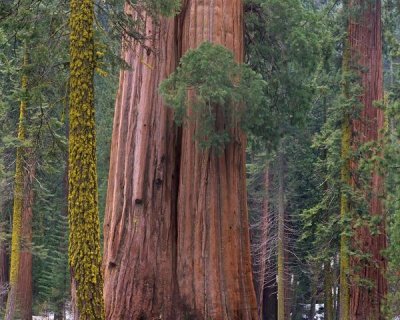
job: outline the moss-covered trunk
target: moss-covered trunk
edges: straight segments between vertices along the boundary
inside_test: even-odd
[[[343,186],[350,185],[350,147],[351,131],[349,118],[346,114],[343,121],[342,132],[342,150],[341,157],[343,162],[341,170],[341,182],[342,184],[340,214],[343,228],[347,228],[348,226],[346,222],[348,222],[349,211],[348,190]],[[350,293],[349,290],[349,275],[350,271],[349,260],[349,244],[348,235],[346,230],[342,230],[340,242],[340,296],[339,300],[340,306],[340,319],[349,320]]]
[[[93,0],[70,0],[70,86],[69,125],[69,185],[68,208],[70,233],[69,244],[69,259],[73,284],[76,289],[76,307],[80,320],[98,320],[104,318],[103,296],[103,279],[101,269],[100,238],[97,185],[95,122],[94,95],[93,80],[95,65],[95,56],[93,32],[94,12]]]
[[[14,188],[14,197],[12,223],[11,255],[9,285],[10,287],[8,295],[5,316],[5,320],[12,320],[14,317],[17,305],[17,289],[20,260],[21,226],[22,212],[24,204],[24,148],[21,144],[17,149]],[[23,96],[21,99],[19,113],[18,136],[18,140],[22,143],[24,142],[26,129],[25,127],[27,103],[27,98],[26,93],[28,85],[28,77],[25,70],[23,70],[24,73],[22,77],[21,86]],[[28,64],[28,49],[25,43],[24,50],[23,67],[26,68]]]

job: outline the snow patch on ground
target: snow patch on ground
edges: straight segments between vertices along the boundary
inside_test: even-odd
[[[42,316],[34,316],[33,315],[32,320],[54,320],[54,313],[49,313],[49,314]],[[65,319],[68,320],[73,320],[73,318],[71,314],[67,313]]]
[[[49,313],[49,314],[42,316],[34,316],[33,315],[32,320],[54,320],[54,313]],[[65,320],[66,319],[67,320],[73,320],[73,318],[71,314],[67,312]]]

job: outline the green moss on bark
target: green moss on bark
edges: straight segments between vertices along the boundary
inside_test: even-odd
[[[16,305],[16,294],[18,278],[20,258],[21,226],[24,194],[23,193],[24,189],[23,156],[24,151],[21,145],[17,148],[14,192],[13,215],[12,233],[11,252],[10,275],[10,291],[8,295],[6,308],[5,319],[13,319]],[[27,99],[25,94],[27,90],[28,82],[28,78],[26,74],[22,75],[21,88],[23,92],[23,96],[20,103],[18,133],[18,138],[21,143],[25,140],[25,128],[24,124],[27,105]],[[23,65],[25,69],[28,64],[28,53],[25,45],[24,52],[24,58]]]
[[[95,68],[95,55],[93,33],[94,10],[92,0],[71,0],[70,32],[70,119],[69,142],[69,191],[68,202],[70,235],[69,242],[69,258],[73,279],[77,288],[76,306],[80,320],[104,319],[103,286],[103,281],[101,269],[100,232],[98,209],[95,124],[93,77]]]

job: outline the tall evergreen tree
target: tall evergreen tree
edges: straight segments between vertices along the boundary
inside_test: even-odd
[[[69,133],[68,206],[70,234],[69,247],[69,258],[72,276],[72,286],[76,293],[76,309],[75,314],[81,319],[104,319],[103,288],[103,278],[101,268],[100,233],[98,206],[97,176],[96,163],[96,139],[94,105],[94,95],[93,80],[95,67],[94,28],[94,4],[92,0],[79,1],[70,0],[70,82]]]
[[[352,165],[354,171],[352,178],[353,183],[356,188],[360,188],[366,199],[366,209],[372,222],[369,226],[354,226],[353,246],[355,251],[360,255],[353,255],[350,261],[352,276],[350,291],[350,319],[384,319],[382,310],[387,292],[386,268],[387,262],[382,252],[387,248],[385,213],[383,207],[384,185],[382,168],[373,158],[382,154],[382,142],[384,125],[383,92],[382,34],[381,11],[381,1],[364,1],[350,1],[350,9],[354,10],[354,14],[350,17],[348,37],[352,67],[359,77],[362,89],[360,98],[362,105],[359,116],[351,119],[351,126],[352,132],[351,143],[352,147],[362,151],[364,159],[354,161]],[[374,149],[365,152],[365,147]],[[376,231],[373,230],[375,220]]]
[[[22,214],[24,207],[24,154],[24,148],[21,144],[17,150],[15,176],[14,198],[13,213],[12,236],[11,254],[10,273],[10,289],[7,300],[7,306],[5,316],[5,320],[12,320],[18,307],[18,302],[17,293],[19,273],[20,266],[21,242]],[[27,101],[28,77],[25,73],[28,65],[28,48],[25,41],[23,63],[24,73],[22,76],[21,86],[23,93],[20,104],[19,112],[18,137],[22,145],[26,137],[26,130],[25,126],[27,107]]]

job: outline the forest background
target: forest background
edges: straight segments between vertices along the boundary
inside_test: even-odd
[[[343,271],[342,258],[348,255],[362,264],[377,263],[371,253],[350,246],[343,252],[343,240],[353,237],[358,227],[366,227],[373,236],[382,236],[389,241],[383,248],[384,263],[381,271],[388,283],[387,298],[379,310],[379,317],[391,319],[400,314],[399,272],[400,258],[400,144],[399,3],[393,0],[382,0],[384,100],[374,102],[374,107],[385,111],[385,121],[377,140],[363,143],[347,154],[342,153],[347,117],[359,118],[363,71],[359,66],[346,64],[346,46],[350,20],[360,12],[346,9],[347,2],[325,0],[245,0],[244,5],[244,68],[238,67],[229,52],[219,47],[206,44],[181,60],[181,69],[161,85],[159,92],[170,107],[174,108],[176,126],[185,125],[185,98],[176,94],[181,87],[211,81],[209,90],[204,89],[202,98],[225,103],[228,95],[247,106],[244,112],[239,107],[223,109],[232,124],[238,121],[247,134],[246,170],[253,277],[257,300],[257,314],[264,319],[314,319],[319,305],[324,305],[325,320],[341,319],[341,275],[353,272]],[[23,210],[19,281],[24,299],[18,312],[27,316],[53,313],[56,319],[63,319],[71,306],[70,267],[68,260],[68,162],[70,71],[69,23],[70,3],[64,0],[1,0],[0,7],[0,306],[4,313],[12,281],[11,259],[15,201],[19,194],[23,194]],[[101,227],[105,216],[115,100],[117,96],[120,70],[130,70],[134,67],[119,57],[131,38],[144,47],[147,42],[140,25],[120,0],[94,2],[94,49],[96,60],[94,76],[98,202]],[[213,150],[218,155],[232,139],[228,131],[215,131],[215,119],[204,116],[198,139],[199,148]],[[378,197],[384,204],[384,215],[371,215],[364,197],[372,192],[369,188],[371,170],[378,170],[385,178],[385,192]],[[225,77],[224,69],[243,76],[248,82],[225,87],[216,85]],[[350,160],[357,163],[357,189],[343,177],[343,169]],[[147,10],[157,17],[172,9],[149,0]],[[24,150],[22,191],[18,189],[18,150]],[[349,281],[363,290],[373,290],[372,280],[363,278]],[[26,101],[26,110],[21,134],[20,107]],[[343,217],[343,198],[347,199],[350,214]],[[141,57],[144,68],[153,68]],[[197,61],[207,61],[202,69]],[[198,78],[184,78],[197,73]]]

